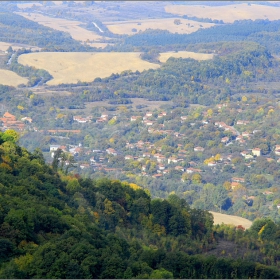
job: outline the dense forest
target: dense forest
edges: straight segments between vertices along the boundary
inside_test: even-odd
[[[0,257],[1,261],[0,278],[153,278],[276,278],[280,278],[280,271],[275,267],[269,267],[260,263],[278,264],[279,255],[272,253],[277,245],[279,226],[269,220],[257,220],[250,231],[244,231],[242,227],[234,229],[226,227],[213,228],[213,216],[206,211],[191,209],[185,201],[173,194],[166,200],[151,200],[149,193],[137,185],[108,179],[94,180],[86,179],[74,174],[66,174],[61,171],[56,172],[56,156],[51,166],[45,165],[42,153],[38,149],[32,153],[17,145],[18,135],[13,129],[0,134],[0,152],[1,156],[0,171],[0,203],[1,207],[0,226]],[[249,258],[242,254],[239,259],[223,258],[203,254],[218,246],[222,238],[234,242],[242,242],[248,246]],[[254,255],[258,258],[259,264],[250,260]],[[262,256],[263,250],[267,251],[266,257]]]

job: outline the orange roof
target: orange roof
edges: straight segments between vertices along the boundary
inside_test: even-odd
[[[2,116],[5,118],[12,118],[16,119],[16,117],[8,112],[4,112],[6,113]]]

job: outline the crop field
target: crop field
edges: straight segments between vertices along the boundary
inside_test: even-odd
[[[27,84],[28,80],[28,79],[25,78],[18,75],[14,72],[8,70],[0,69],[0,84],[5,85],[11,86],[15,86],[15,87],[19,85],[20,84]]]
[[[246,229],[250,228],[251,224],[252,226],[252,221],[249,220],[238,216],[223,214],[216,212],[208,211],[213,214],[214,218],[214,224],[223,224],[221,223],[234,225],[236,226],[241,225]]]
[[[213,58],[213,54],[199,53],[184,51],[179,51],[177,52],[170,52],[160,53],[159,60],[163,63],[167,61],[170,57],[179,58],[192,58],[196,60],[208,60]]]
[[[48,85],[57,85],[63,83],[77,83],[78,81],[85,82],[93,81],[97,77],[104,78],[109,76],[113,73],[120,73],[126,70],[130,70],[134,72],[138,70],[139,72],[149,69],[156,69],[160,65],[141,60],[140,53],[119,53],[113,52],[109,53],[103,52],[104,53],[84,52],[73,52],[69,53],[61,52],[42,52],[40,53],[30,53],[19,56],[18,61],[21,64],[35,67],[35,68],[48,70],[47,71],[55,78],[47,82]]]
[[[197,31],[200,28],[208,28],[213,26],[216,24],[198,22],[190,20],[185,19],[171,18],[160,18],[156,19],[135,20],[131,21],[109,22],[103,22],[111,32],[117,34],[126,34],[131,35],[136,33],[140,31],[144,31],[148,29],[156,29],[167,30],[172,33],[187,34]],[[174,21],[176,20],[180,20],[180,24],[175,24]],[[132,29],[136,29],[133,32]]]
[[[164,10],[169,13],[182,16],[184,15],[191,16],[195,16],[199,18],[207,18],[222,20],[226,23],[232,23],[236,20],[252,19],[250,20],[263,19],[276,20],[280,19],[280,7],[264,6],[266,5],[248,4],[243,3],[241,4],[237,4],[222,6],[215,6],[189,5],[167,5]]]
[[[87,30],[79,26],[83,23],[78,21],[74,21],[58,18],[54,18],[46,16],[36,13],[30,13],[18,12],[17,14],[23,16],[28,19],[36,22],[40,24],[51,28],[57,30],[69,33],[72,37],[73,39],[84,42],[88,40],[91,41],[97,41],[104,38],[100,36],[94,32]]]

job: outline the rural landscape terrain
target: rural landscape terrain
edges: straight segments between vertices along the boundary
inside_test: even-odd
[[[280,80],[280,1],[178,1],[0,1],[0,268],[0,278],[136,278],[140,279],[183,278],[280,278]]]

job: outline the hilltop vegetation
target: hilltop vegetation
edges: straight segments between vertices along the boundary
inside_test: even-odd
[[[45,164],[40,150],[31,153],[15,144],[18,139],[18,134],[10,129],[0,135],[0,151],[1,155],[0,172],[0,201],[1,205],[0,228],[1,257],[0,278],[151,278],[241,278],[245,277],[268,278],[280,278],[280,270],[248,261],[220,259],[213,256],[194,255],[210,250],[216,243],[217,238],[213,225],[212,215],[205,211],[190,209],[186,202],[174,195],[165,200],[152,200],[147,192],[137,185],[104,179],[96,181],[62,173],[56,173],[54,168]],[[263,242],[276,240],[278,226],[270,221],[263,221],[255,224],[251,236],[255,231]],[[243,235],[242,229],[233,230],[239,236]],[[221,228],[217,233],[222,236]]]

